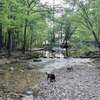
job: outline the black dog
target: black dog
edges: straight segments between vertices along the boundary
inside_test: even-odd
[[[68,67],[67,70],[69,72],[73,71],[73,67]]]
[[[51,73],[47,73],[46,71],[47,79],[48,80],[51,82],[57,81],[55,79],[55,75]]]

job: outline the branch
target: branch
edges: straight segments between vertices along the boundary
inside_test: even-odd
[[[93,26],[90,20],[90,17],[89,17],[87,12],[83,4],[81,2],[79,5],[83,12],[84,12],[83,16],[85,20],[86,21],[87,21],[92,29],[93,29]],[[84,16],[85,13],[86,16]]]

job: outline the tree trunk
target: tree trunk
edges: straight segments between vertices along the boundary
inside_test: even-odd
[[[14,51],[15,50],[17,45],[16,44],[16,38],[15,34],[13,34],[12,39],[13,44],[12,45],[12,50]]]
[[[25,19],[25,23],[24,32],[24,40],[22,53],[25,54],[26,46],[26,38],[27,26],[27,19]]]
[[[95,32],[93,30],[92,33],[95,39],[98,49],[100,50],[100,43],[97,37]]]
[[[68,52],[68,48],[66,46],[66,55],[64,56],[68,57],[69,56]]]
[[[2,23],[0,23],[0,50],[1,50],[3,45],[1,44],[3,43],[2,40],[3,40],[2,37],[3,39],[2,34]]]
[[[31,33],[31,35],[30,46],[30,53],[32,49],[32,47],[33,37]]]
[[[18,30],[15,30],[16,38],[16,43],[15,41],[16,49],[19,49],[20,45],[21,41],[20,43],[20,37],[19,39],[20,35]]]
[[[14,29],[10,28],[8,30],[8,40],[7,44],[8,56],[11,56],[12,44],[12,36],[13,30]]]

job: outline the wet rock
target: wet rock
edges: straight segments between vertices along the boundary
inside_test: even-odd
[[[5,71],[0,69],[0,75],[4,75],[5,73],[3,72]]]
[[[34,92],[30,89],[29,89],[25,91],[24,91],[23,95],[24,93],[24,98],[23,96],[22,100],[34,100],[33,93]]]
[[[2,96],[0,96],[0,100],[3,100]]]
[[[9,71],[10,69],[10,71],[14,71],[14,67],[10,67]]]
[[[24,70],[20,70],[20,72],[24,73]]]
[[[5,64],[10,64],[12,62],[8,60],[7,60]]]
[[[33,62],[39,62],[43,60],[40,59],[33,59]]]
[[[45,56],[43,56],[43,58],[48,58]]]
[[[29,70],[32,70],[33,69],[33,65],[29,63],[25,65],[25,68]]]

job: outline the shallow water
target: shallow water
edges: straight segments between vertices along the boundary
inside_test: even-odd
[[[33,65],[40,66],[39,71],[44,72],[50,72],[54,70],[55,69],[59,69],[67,66],[78,65],[76,64],[80,65],[78,64],[91,63],[92,61],[92,60],[88,58],[84,59],[80,58],[65,58],[67,59],[62,58],[58,59],[56,58],[52,59],[48,58],[41,58],[42,61],[40,62],[35,62],[31,61],[30,64]]]

